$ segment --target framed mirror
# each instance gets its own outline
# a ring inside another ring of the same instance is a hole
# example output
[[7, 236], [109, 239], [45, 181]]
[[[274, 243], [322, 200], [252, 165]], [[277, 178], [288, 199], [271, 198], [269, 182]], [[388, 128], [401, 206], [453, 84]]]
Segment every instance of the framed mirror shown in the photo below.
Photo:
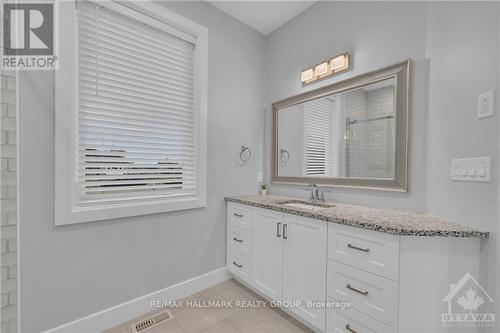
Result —
[[395, 191], [408, 191], [409, 104], [410, 76], [410, 60], [294, 96], [273, 104], [272, 182], [288, 184], [310, 184], [377, 189]]

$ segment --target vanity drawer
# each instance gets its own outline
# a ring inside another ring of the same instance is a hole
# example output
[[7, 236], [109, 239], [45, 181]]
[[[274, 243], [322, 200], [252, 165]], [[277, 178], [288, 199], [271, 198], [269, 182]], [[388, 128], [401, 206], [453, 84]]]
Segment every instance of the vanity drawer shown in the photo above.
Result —
[[243, 205], [232, 203], [228, 203], [227, 216], [228, 221], [230, 225], [233, 225], [249, 231], [251, 231], [251, 207]]
[[328, 258], [390, 279], [398, 282], [399, 262], [399, 237], [395, 235], [386, 234], [359, 228], [330, 223], [328, 230]]
[[246, 256], [250, 258], [251, 250], [251, 235], [250, 231], [246, 230], [230, 225], [229, 224], [228, 229], [227, 237], [228, 235], [227, 243], [229, 248]]
[[326, 322], [327, 333], [397, 333], [397, 330], [373, 319], [351, 308], [347, 309], [327, 309], [327, 324]]
[[398, 305], [398, 284], [391, 280], [330, 260], [328, 260], [327, 285], [327, 295], [332, 298], [338, 301], [350, 301], [351, 307], [373, 318], [383, 322], [393, 327], [397, 327]]
[[238, 277], [245, 281], [250, 281], [250, 260], [245, 256], [233, 250], [228, 249], [227, 265], [227, 269], [232, 273]]

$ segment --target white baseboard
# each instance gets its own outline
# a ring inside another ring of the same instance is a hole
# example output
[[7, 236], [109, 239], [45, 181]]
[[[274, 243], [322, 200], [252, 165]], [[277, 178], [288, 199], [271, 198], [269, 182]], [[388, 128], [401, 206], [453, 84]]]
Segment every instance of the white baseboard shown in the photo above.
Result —
[[63, 325], [48, 330], [42, 333], [81, 333], [100, 332], [125, 322], [153, 310], [151, 307], [151, 301], [174, 300], [180, 299], [230, 279], [230, 276], [225, 267], [213, 271], [143, 296], [79, 319]]

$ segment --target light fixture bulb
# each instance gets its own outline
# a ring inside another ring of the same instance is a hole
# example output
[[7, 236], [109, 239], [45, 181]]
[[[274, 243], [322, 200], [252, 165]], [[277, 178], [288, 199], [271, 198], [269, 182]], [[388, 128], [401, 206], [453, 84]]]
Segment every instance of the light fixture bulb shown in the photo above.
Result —
[[324, 62], [314, 67], [316, 68], [314, 69], [316, 77], [321, 77], [326, 75], [330, 73], [329, 72], [328, 62]]
[[311, 81], [314, 77], [314, 70], [311, 68], [304, 70], [301, 74], [301, 80], [303, 83]]
[[348, 54], [344, 54], [339, 56], [338, 56], [330, 60], [330, 67], [333, 72], [337, 72], [348, 68], [348, 63], [349, 57], [348, 59]]

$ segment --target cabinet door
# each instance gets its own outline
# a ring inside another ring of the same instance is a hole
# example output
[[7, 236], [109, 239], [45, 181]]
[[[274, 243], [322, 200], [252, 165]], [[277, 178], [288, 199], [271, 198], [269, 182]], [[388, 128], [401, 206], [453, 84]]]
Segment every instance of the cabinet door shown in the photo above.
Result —
[[283, 235], [284, 252], [283, 263], [283, 300], [291, 302], [299, 301], [302, 303], [292, 303], [298, 306], [291, 309], [294, 313], [320, 330], [325, 332], [325, 318], [326, 312], [324, 307], [318, 307], [310, 306], [307, 301], [319, 302], [324, 302], [326, 297], [327, 223], [323, 221], [285, 214], [283, 224], [284, 228]]
[[252, 245], [252, 266], [253, 272], [252, 274], [253, 286], [269, 298], [276, 300], [281, 300], [282, 280], [282, 233], [281, 229], [282, 223], [282, 213], [262, 209], [254, 208], [252, 219]]

